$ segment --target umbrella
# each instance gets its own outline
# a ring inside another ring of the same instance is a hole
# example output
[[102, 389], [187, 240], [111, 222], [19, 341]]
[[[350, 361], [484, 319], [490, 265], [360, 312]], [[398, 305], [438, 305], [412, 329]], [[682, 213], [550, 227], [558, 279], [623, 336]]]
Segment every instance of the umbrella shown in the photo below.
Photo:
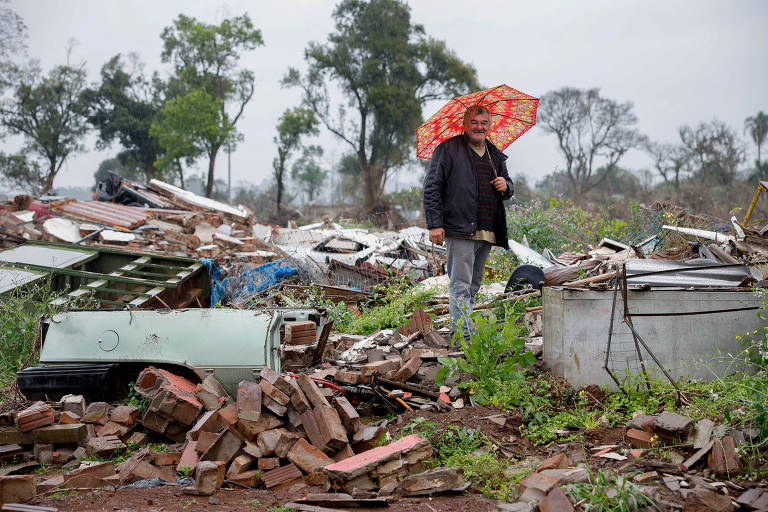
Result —
[[487, 138], [499, 149], [503, 150], [529, 129], [535, 125], [537, 108], [539, 100], [503, 84], [492, 88], [474, 92], [451, 100], [417, 129], [417, 158], [431, 159], [434, 150], [439, 143], [453, 136], [463, 133], [463, 117], [467, 107], [478, 103], [487, 106], [492, 116], [492, 126]]

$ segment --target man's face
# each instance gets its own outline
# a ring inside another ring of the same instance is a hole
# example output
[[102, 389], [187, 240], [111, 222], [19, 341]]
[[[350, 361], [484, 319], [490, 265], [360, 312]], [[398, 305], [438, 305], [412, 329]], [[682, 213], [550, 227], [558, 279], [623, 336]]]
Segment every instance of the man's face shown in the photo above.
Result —
[[470, 117], [465, 127], [465, 131], [468, 137], [470, 143], [476, 146], [481, 144], [485, 139], [490, 129], [490, 115], [487, 113], [482, 113], [480, 114], [476, 114]]

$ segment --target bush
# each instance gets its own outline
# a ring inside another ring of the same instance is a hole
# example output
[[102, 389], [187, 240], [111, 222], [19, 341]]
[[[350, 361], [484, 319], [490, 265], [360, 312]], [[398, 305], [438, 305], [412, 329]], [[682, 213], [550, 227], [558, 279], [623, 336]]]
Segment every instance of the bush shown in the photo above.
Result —
[[52, 316], [63, 311], [68, 307], [82, 308], [92, 306], [92, 299], [87, 296], [66, 304], [52, 304], [56, 300], [66, 296], [67, 291], [53, 292], [50, 277], [27, 285], [14, 288], [0, 298], [0, 386], [5, 387], [13, 381], [17, 372], [24, 367], [36, 364], [39, 350], [38, 340], [41, 318]]

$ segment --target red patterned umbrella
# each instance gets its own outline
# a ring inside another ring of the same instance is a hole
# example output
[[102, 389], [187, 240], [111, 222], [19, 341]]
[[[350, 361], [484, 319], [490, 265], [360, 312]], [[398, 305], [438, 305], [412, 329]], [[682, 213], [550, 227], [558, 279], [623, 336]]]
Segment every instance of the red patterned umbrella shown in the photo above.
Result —
[[485, 105], [491, 111], [492, 123], [488, 138], [498, 149], [503, 150], [529, 129], [535, 125], [537, 107], [540, 100], [502, 84], [495, 87], [452, 99], [428, 120], [417, 129], [417, 157], [430, 160], [434, 150], [439, 143], [453, 136], [463, 133], [463, 117], [467, 107], [474, 104]]

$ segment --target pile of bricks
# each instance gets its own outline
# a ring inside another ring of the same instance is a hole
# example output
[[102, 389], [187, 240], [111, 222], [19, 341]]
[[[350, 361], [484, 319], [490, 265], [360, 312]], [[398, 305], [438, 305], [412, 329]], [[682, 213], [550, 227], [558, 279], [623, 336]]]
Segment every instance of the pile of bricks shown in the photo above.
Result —
[[[329, 389], [319, 387], [306, 374], [295, 378], [280, 375], [266, 367], [261, 371], [259, 382], [243, 381], [239, 384], [236, 398], [227, 397], [222, 389], [223, 400], [206, 404], [206, 410], [186, 434], [187, 440], [177, 468], [195, 468], [195, 485], [188, 492], [206, 494], [221, 485], [224, 479], [252, 488], [260, 481], [268, 488], [285, 488], [301, 482], [318, 485], [323, 482], [322, 467], [355, 455], [351, 445], [358, 443], [363, 446], [382, 433], [380, 429], [362, 429], [360, 417], [345, 397], [334, 397]], [[217, 466], [217, 472], [212, 471], [208, 462]]]
[[[320, 387], [308, 376], [279, 375], [268, 368], [262, 369], [258, 382], [241, 381], [236, 397], [230, 397], [212, 375], [196, 385], [184, 378], [163, 369], [148, 367], [139, 374], [134, 389], [148, 400], [148, 405], [140, 415], [139, 408], [127, 405], [111, 406], [104, 402], [86, 403], [82, 396], [67, 395], [59, 402], [38, 402], [23, 410], [3, 414], [0, 419], [0, 462], [9, 464], [35, 461], [47, 465], [60, 465], [69, 470], [37, 483], [31, 494], [58, 490], [125, 485], [138, 480], [158, 478], [174, 481], [179, 473], [194, 476], [195, 483], [184, 490], [190, 494], [210, 495], [227, 481], [246, 487], [264, 486], [269, 489], [286, 489], [300, 482], [340, 490], [371, 490], [393, 484], [420, 469], [420, 462], [433, 455], [429, 442], [417, 436], [410, 436], [383, 447], [372, 448], [383, 432], [383, 425], [365, 425], [352, 405], [344, 396], [335, 396], [330, 388]], [[87, 458], [108, 459], [144, 445], [117, 467], [112, 462], [97, 462], [82, 460]], [[147, 446], [150, 436], [178, 441], [159, 452]], [[17, 484], [28, 489], [26, 481]]]

